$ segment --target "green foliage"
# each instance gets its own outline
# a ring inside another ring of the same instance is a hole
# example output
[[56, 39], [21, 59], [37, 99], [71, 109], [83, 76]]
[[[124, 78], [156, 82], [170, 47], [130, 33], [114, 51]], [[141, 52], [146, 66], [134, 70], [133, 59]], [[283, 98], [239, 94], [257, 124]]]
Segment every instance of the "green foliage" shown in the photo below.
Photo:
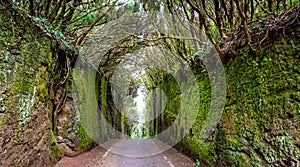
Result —
[[263, 60], [265, 62], [272, 62], [272, 58], [270, 58], [264, 57]]
[[196, 158], [196, 163], [195, 163], [197, 167], [200, 167], [201, 166], [201, 162], [197, 159]]
[[126, 7], [129, 8], [133, 8], [135, 3], [134, 2], [133, 0], [129, 1], [127, 4], [126, 2]]

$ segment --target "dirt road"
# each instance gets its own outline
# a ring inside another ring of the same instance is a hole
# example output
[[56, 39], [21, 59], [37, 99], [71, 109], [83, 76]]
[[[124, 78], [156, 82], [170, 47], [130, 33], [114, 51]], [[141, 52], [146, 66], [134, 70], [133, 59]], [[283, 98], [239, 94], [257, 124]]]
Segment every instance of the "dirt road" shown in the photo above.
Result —
[[[89, 152], [82, 154], [76, 157], [68, 158], [70, 157], [65, 157], [57, 163], [56, 167], [195, 167], [195, 163], [189, 158], [172, 148], [168, 147], [168, 149], [156, 140], [139, 139], [137, 140], [121, 140], [116, 142], [110, 146], [105, 149], [99, 146], [95, 148]], [[160, 150], [167, 150], [163, 152]]]

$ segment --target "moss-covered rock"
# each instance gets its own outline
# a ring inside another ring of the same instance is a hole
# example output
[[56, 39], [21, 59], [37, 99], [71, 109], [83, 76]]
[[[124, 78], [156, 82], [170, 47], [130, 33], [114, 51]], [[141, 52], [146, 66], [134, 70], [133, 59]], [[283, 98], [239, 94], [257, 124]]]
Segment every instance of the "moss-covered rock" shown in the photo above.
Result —
[[[300, 76], [299, 69], [300, 65], [299, 58], [300, 44], [296, 36], [289, 39], [280, 36], [271, 46], [273, 47], [265, 46], [257, 55], [252, 55], [245, 51], [237, 58], [229, 62], [227, 66], [227, 82], [232, 85], [227, 91], [232, 93], [229, 99], [232, 103], [233, 115], [225, 115], [230, 111], [226, 109], [222, 119], [222, 125], [229, 124], [233, 125], [235, 131], [229, 130], [224, 135], [224, 139], [222, 149], [225, 154], [223, 158], [229, 160], [233, 166], [240, 166], [235, 158], [238, 151], [228, 154], [227, 147], [230, 148], [231, 142], [238, 142], [240, 150], [250, 165], [257, 166], [293, 166], [299, 162], [297, 153], [300, 149], [299, 145], [296, 144], [299, 139], [299, 116], [296, 112], [300, 109], [299, 98], [300, 87], [299, 89]], [[228, 122], [231, 118], [235, 122]], [[235, 136], [229, 134], [235, 132]], [[293, 49], [291, 43], [295, 44]]]
[[[201, 104], [196, 122], [189, 134], [177, 147], [188, 153], [196, 160], [198, 159], [208, 166], [295, 166], [300, 164], [299, 157], [300, 147], [299, 143], [300, 137], [300, 119], [299, 115], [300, 107], [300, 60], [299, 53], [300, 49], [299, 32], [297, 28], [295, 32], [278, 36], [267, 44], [259, 46], [251, 46], [244, 45], [234, 51], [236, 55], [234, 59], [229, 60], [225, 66], [227, 85], [227, 96], [226, 105], [220, 122], [216, 130], [212, 136], [204, 142], [200, 142], [200, 132], [210, 106], [210, 83], [207, 74], [199, 72], [198, 66], [194, 70], [199, 80], [200, 101], [194, 101]], [[169, 107], [167, 111], [176, 113], [176, 107]]]
[[44, 37], [35, 29], [19, 18], [18, 23], [14, 22], [7, 10], [1, 9], [0, 20], [1, 27], [0, 36], [0, 66], [1, 70], [0, 75], [0, 141], [0, 166], [43, 166], [51, 164], [50, 153], [51, 155], [51, 136], [50, 123], [48, 113], [51, 109], [46, 105], [49, 100], [48, 87], [47, 89], [50, 68], [53, 62], [51, 59], [52, 55], [51, 48], [51, 43], [48, 39]]

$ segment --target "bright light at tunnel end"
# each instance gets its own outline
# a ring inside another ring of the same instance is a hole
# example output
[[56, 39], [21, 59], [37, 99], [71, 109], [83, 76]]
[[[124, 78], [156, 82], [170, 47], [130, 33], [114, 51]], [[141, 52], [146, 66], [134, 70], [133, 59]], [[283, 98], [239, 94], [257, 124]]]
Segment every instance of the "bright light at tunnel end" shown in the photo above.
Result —
[[[91, 138], [103, 147], [109, 149], [104, 143], [111, 139], [123, 139], [131, 137], [114, 128], [105, 117], [103, 109], [106, 109], [98, 103], [100, 97], [96, 97], [97, 92], [95, 92], [97, 86], [106, 87], [100, 84], [96, 86], [96, 74], [100, 73], [109, 79], [114, 104], [118, 111], [123, 114], [129, 120], [138, 120], [141, 124], [151, 120], [144, 115], [137, 118], [130, 114], [132, 110], [137, 110], [141, 113], [142, 108], [147, 104], [144, 100], [148, 96], [137, 93], [143, 97], [135, 97], [134, 100], [138, 107], [130, 106], [126, 97], [132, 93], [129, 88], [133, 85], [132, 80], [137, 81], [142, 81], [145, 77], [147, 69], [158, 69], [173, 77], [179, 86], [180, 96], [179, 112], [173, 124], [157, 135], [157, 139], [163, 139], [163, 143], [169, 146], [173, 146], [180, 142], [189, 131], [196, 119], [199, 112], [208, 112], [200, 133], [198, 134], [200, 142], [206, 140], [214, 131], [221, 117], [225, 105], [226, 95], [226, 81], [224, 68], [217, 52], [207, 38], [203, 32], [196, 32], [200, 29], [183, 18], [174, 17], [170, 14], [156, 13], [139, 13], [141, 14], [126, 15], [116, 20], [109, 22], [101, 28], [89, 39], [81, 50], [74, 69], [73, 76], [74, 80], [73, 84], [73, 94], [76, 100], [76, 107], [80, 122], [85, 131], [89, 134]], [[164, 38], [171, 40], [178, 39], [183, 40], [185, 44], [194, 48], [194, 55], [198, 56], [204, 64], [210, 80], [211, 92], [211, 101], [209, 111], [200, 111], [200, 103], [194, 101], [200, 99], [199, 86], [196, 78], [187, 61], [159, 44], [156, 40]], [[118, 57], [118, 62], [107, 75], [104, 71], [111, 67], [106, 62], [114, 59], [117, 54], [107, 54], [115, 52], [110, 49], [118, 46], [123, 49], [127, 42], [120, 43], [120, 40], [124, 41], [129, 36], [134, 39], [131, 43], [142, 46]], [[127, 156], [143, 157], [157, 154], [162, 152], [170, 147], [157, 147], [156, 149], [147, 151], [142, 153], [129, 153], [124, 150], [114, 150], [115, 153]], [[184, 133], [174, 134], [172, 129], [179, 129]], [[147, 87], [146, 83], [136, 86], [139, 87]]]

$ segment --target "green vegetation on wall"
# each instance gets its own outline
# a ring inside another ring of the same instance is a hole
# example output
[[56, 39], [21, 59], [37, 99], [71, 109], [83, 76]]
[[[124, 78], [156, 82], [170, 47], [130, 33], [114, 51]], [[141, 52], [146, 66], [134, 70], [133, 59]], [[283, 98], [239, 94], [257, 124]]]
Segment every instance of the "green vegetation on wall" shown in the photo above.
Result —
[[[20, 18], [18, 18], [18, 23], [14, 22], [7, 11], [1, 8], [0, 21], [1, 26], [0, 37], [0, 69], [1, 67], [0, 76], [0, 139], [1, 143], [5, 143], [0, 148], [0, 152], [1, 166], [28, 166], [34, 164], [38, 165], [42, 163], [49, 164], [54, 158], [53, 154], [60, 154], [56, 148], [58, 143], [54, 142], [55, 138], [51, 137], [50, 123], [48, 115], [51, 109], [46, 106], [50, 98], [48, 87], [48, 82], [50, 75], [50, 68], [53, 64], [51, 48], [51, 42], [40, 34], [37, 30], [28, 25], [28, 23]], [[39, 154], [40, 160], [34, 157]], [[27, 154], [24, 154], [24, 150], [28, 150]]]
[[300, 150], [299, 145], [300, 139], [299, 132], [300, 86], [300, 65], [299, 58], [300, 44], [296, 37], [289, 39], [279, 37], [276, 42], [260, 49], [260, 52], [254, 55], [249, 52], [248, 47], [239, 50], [240, 56], [226, 64], [227, 88], [228, 92], [226, 106], [217, 129], [212, 137], [203, 142], [199, 140], [199, 136], [201, 125], [209, 106], [209, 79], [202, 79], [199, 83], [201, 96], [199, 101], [205, 101], [201, 104], [196, 123], [192, 129], [192, 135], [186, 137], [178, 147], [183, 147], [184, 151], [189, 152], [195, 159], [199, 159], [205, 164], [210, 166], [219, 164], [221, 162], [233, 166], [272, 166], [276, 165], [293, 166], [299, 163], [299, 156]]
[[[74, 81], [73, 86], [74, 92], [78, 92], [77, 93], [74, 97], [78, 98], [77, 99], [76, 111], [79, 116], [80, 122], [77, 123], [76, 128], [76, 132], [80, 137], [83, 141], [81, 141], [81, 146], [85, 146], [87, 148], [91, 148], [91, 146], [92, 142], [88, 139], [91, 137], [96, 142], [100, 141], [100, 126], [98, 121], [98, 117], [97, 108], [98, 108], [96, 96], [97, 95], [95, 90], [96, 90], [94, 83], [95, 78], [95, 73], [92, 69], [87, 66], [86, 68], [78, 69], [74, 70], [73, 75]], [[92, 124], [90, 123], [93, 122]]]

